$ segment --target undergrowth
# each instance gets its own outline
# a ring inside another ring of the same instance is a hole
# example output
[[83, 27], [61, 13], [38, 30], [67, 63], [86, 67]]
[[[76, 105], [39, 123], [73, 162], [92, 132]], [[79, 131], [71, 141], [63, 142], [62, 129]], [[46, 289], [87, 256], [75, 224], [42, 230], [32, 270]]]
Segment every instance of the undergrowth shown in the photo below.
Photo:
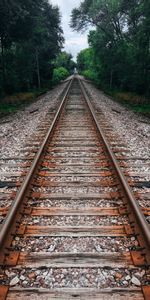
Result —
[[134, 94], [134, 93], [115, 91], [110, 91], [106, 90], [105, 92], [109, 95], [112, 96], [113, 100], [114, 100], [133, 110], [134, 112], [141, 113], [149, 117], [150, 117], [150, 100], [146, 98], [143, 96]]
[[30, 92], [23, 93], [19, 93], [14, 95], [5, 96], [4, 98], [0, 100], [0, 116], [1, 116], [16, 112], [17, 110], [22, 108], [30, 104], [35, 101], [37, 97], [38, 97], [48, 91], [46, 90], [48, 89], [42, 89], [37, 91], [37, 90]]

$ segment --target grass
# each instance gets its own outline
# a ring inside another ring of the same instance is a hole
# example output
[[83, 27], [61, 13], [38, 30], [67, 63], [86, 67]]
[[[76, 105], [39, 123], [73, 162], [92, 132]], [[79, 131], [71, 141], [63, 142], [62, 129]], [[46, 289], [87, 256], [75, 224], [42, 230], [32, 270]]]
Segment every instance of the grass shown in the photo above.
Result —
[[137, 113], [143, 114], [144, 115], [148, 117], [150, 117], [150, 99], [144, 97], [144, 96], [129, 92], [125, 92], [116, 90], [112, 90], [108, 89], [109, 88], [105, 86], [101, 87], [97, 84], [95, 80], [93, 82], [97, 88], [99, 88], [105, 92], [103, 93], [105, 93], [113, 98], [113, 100], [118, 102], [123, 105]]
[[146, 99], [144, 96], [133, 94], [135, 93], [121, 92], [114, 91], [110, 92], [109, 90], [108, 94], [112, 96], [114, 100], [122, 104], [135, 112], [146, 115], [146, 116], [150, 117], [150, 100]]
[[15, 104], [11, 104], [10, 106], [10, 104], [0, 103], [0, 114], [3, 115], [4, 115], [15, 112], [19, 109], [20, 105]]
[[148, 104], [134, 105], [133, 104], [131, 108], [136, 112], [141, 113], [150, 117], [150, 103], [146, 103]]
[[30, 104], [35, 101], [35, 99], [46, 92], [47, 92], [48, 89], [40, 89], [42, 90], [38, 90], [31, 92], [23, 93], [19, 93], [14, 95], [6, 96], [1, 100], [0, 101], [0, 116], [3, 116], [8, 115], [8, 114], [17, 112], [18, 110], [24, 107], [29, 105]]

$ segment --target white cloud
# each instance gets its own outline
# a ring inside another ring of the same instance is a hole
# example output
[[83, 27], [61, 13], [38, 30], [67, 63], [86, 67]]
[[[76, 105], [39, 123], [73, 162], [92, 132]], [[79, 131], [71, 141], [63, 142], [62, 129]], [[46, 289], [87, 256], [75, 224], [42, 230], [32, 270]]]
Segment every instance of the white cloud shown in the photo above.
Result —
[[64, 33], [65, 39], [65, 43], [64, 47], [66, 51], [71, 53], [75, 59], [77, 54], [78, 53], [83, 49], [88, 47], [87, 37], [87, 33], [82, 34], [82, 35], [72, 30], [69, 25], [70, 21], [70, 17], [72, 9], [79, 6], [81, 1], [79, 0], [52, 0], [49, 2], [60, 7], [60, 9], [62, 16], [62, 25]]

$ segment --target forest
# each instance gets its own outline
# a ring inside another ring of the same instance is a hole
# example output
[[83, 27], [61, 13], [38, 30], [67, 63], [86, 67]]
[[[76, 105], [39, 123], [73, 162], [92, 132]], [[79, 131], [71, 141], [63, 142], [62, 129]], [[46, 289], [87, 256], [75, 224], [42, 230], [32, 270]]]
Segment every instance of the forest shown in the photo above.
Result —
[[73, 9], [71, 17], [71, 27], [78, 32], [84, 32], [85, 29], [91, 28], [88, 36], [89, 48], [81, 51], [78, 55], [78, 59], [77, 59], [79, 71], [88, 78], [92, 79], [102, 88], [108, 90], [119, 90], [134, 93], [148, 97], [150, 96], [150, 0], [85, 0], [81, 2], [80, 7]]
[[[79, 72], [87, 78], [92, 80], [96, 83], [98, 87], [107, 91], [123, 91], [131, 93], [135, 93], [149, 99], [150, 93], [150, 0], [82, 0], [79, 7], [74, 8], [71, 14], [70, 26], [75, 31], [84, 33], [88, 28], [89, 32], [88, 37], [89, 48], [83, 50], [78, 54], [77, 61], [77, 67]], [[3, 99], [6, 95], [48, 89], [72, 73], [76, 64], [73, 60], [71, 54], [63, 50], [64, 40], [64, 36], [61, 24], [61, 14], [58, 6], [51, 5], [51, 1], [45, 0], [16, 0], [10, 1], [4, 0], [0, 0], [0, 99]]]
[[59, 9], [57, 6], [53, 6], [48, 0], [16, 0], [10, 1], [4, 0], [0, 0], [0, 97], [10, 94], [30, 91], [43, 88], [50, 88], [53, 83], [56, 83], [60, 80], [69, 75], [69, 73], [74, 66], [71, 55], [62, 50], [64, 41], [63, 31], [61, 27], [61, 17]]

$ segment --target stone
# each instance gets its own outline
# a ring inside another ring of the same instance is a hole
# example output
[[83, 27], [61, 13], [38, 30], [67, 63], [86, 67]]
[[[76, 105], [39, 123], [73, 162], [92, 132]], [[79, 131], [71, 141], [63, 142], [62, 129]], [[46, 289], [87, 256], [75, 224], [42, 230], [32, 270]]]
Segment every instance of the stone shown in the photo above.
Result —
[[[6, 269], [5, 274], [9, 277], [15, 277], [16, 275], [14, 272], [10, 272], [7, 270]], [[7, 271], [7, 275], [6, 273]]]
[[37, 275], [40, 275], [42, 273], [40, 272], [42, 271], [39, 270], [35, 271], [36, 276]]
[[128, 274], [125, 278], [125, 280], [129, 281], [131, 278]]
[[40, 222], [38, 220], [34, 220], [33, 222], [34, 224], [38, 224]]
[[6, 276], [8, 276], [9, 278], [10, 274], [10, 273], [7, 269], [5, 272]]
[[102, 249], [99, 245], [95, 245], [96, 252], [97, 251], [99, 252], [102, 251]]
[[141, 286], [141, 281], [140, 283], [139, 279], [134, 276], [133, 276], [131, 280], [132, 283], [137, 286]]
[[145, 274], [145, 270], [141, 270], [143, 271], [141, 272], [140, 277], [143, 277]]
[[123, 276], [121, 273], [116, 273], [115, 276], [116, 279], [120, 280]]
[[26, 280], [22, 282], [22, 284], [24, 287], [28, 285], [28, 280], [27, 282]]
[[10, 286], [14, 286], [19, 283], [20, 280], [18, 276], [15, 276], [10, 282]]
[[49, 252], [53, 252], [55, 249], [55, 245], [51, 245], [48, 249]]
[[28, 274], [29, 279], [34, 279], [36, 276], [35, 272], [32, 272]]

